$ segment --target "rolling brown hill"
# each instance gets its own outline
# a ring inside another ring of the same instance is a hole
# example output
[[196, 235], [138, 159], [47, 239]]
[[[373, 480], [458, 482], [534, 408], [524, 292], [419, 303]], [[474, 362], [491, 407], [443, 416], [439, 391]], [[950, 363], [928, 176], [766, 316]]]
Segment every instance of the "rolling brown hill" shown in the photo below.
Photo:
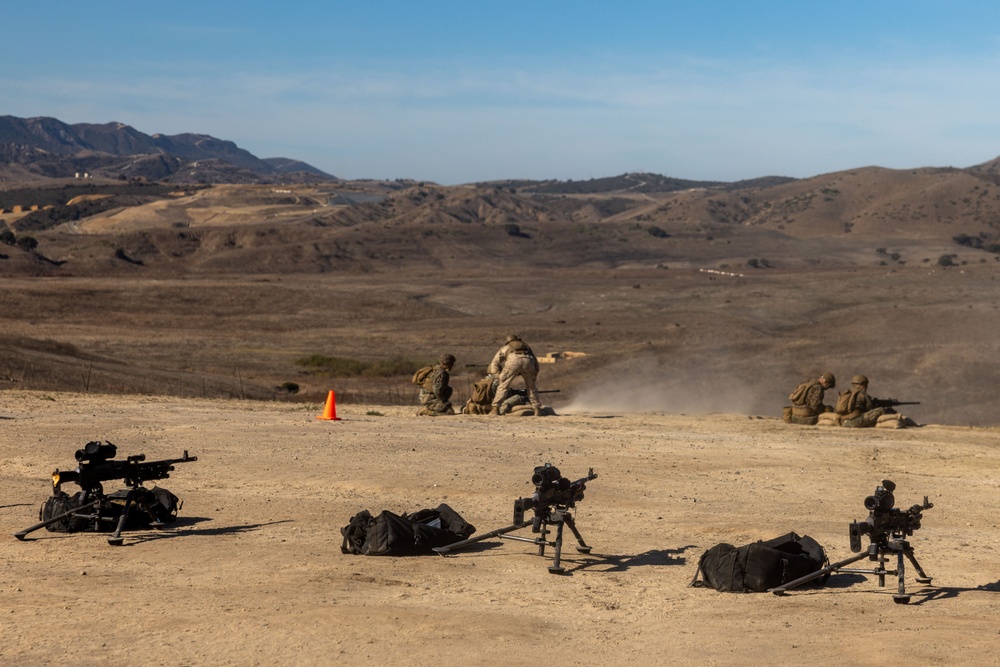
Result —
[[[913, 416], [919, 421], [991, 425], [1000, 413], [990, 380], [1000, 371], [994, 335], [1000, 319], [995, 303], [1000, 191], [991, 173], [956, 169], [894, 170], [867, 168], [740, 190], [699, 188], [663, 193], [533, 194], [527, 185], [455, 186], [399, 182], [362, 182], [283, 186], [228, 185], [166, 192], [146, 202], [101, 198], [103, 211], [37, 228], [42, 212], [0, 215], [1, 231], [38, 240], [35, 249], [0, 244], [3, 355], [0, 376], [11, 386], [46, 389], [276, 397], [275, 388], [291, 380], [302, 387], [298, 397], [316, 401], [335, 383], [348, 400], [413, 401], [406, 376], [331, 378], [302, 367], [296, 360], [319, 354], [375, 362], [402, 358], [417, 363], [451, 350], [464, 363], [484, 365], [506, 329], [517, 329], [540, 353], [576, 350], [590, 356], [543, 368], [544, 384], [562, 389], [561, 402], [582, 398], [615, 409], [776, 413], [800, 377], [832, 369], [844, 382], [857, 371], [870, 375], [874, 395], [922, 401]], [[457, 378], [464, 392], [473, 375]]]
[[[657, 194], [622, 192], [597, 195], [538, 195], [514, 188], [421, 184], [397, 189], [378, 183], [290, 186], [221, 186], [191, 191], [162, 190], [155, 200], [104, 199], [100, 211], [61, 211], [65, 224], [46, 211], [0, 218], [16, 233], [31, 233], [42, 241], [37, 252], [56, 263], [27, 263], [46, 275], [100, 275], [113, 270], [155, 272], [293, 273], [389, 269], [406, 266], [608, 267], [633, 265], [724, 269], [871, 266], [937, 263], [943, 255], [953, 255], [954, 264], [997, 261], [989, 249], [1000, 249], [1000, 188], [990, 174], [956, 169], [893, 170], [866, 168], [789, 182], [770, 187], [733, 190], [703, 188]], [[331, 204], [344, 191], [369, 197], [369, 203]], [[26, 261], [0, 263], [0, 273], [17, 274]], [[39, 228], [53, 225], [44, 235]]]

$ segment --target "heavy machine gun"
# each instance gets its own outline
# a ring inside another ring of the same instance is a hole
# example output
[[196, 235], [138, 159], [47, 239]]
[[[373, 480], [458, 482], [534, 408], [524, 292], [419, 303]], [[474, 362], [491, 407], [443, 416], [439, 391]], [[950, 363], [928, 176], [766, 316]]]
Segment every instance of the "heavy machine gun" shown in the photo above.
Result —
[[[545, 546], [554, 547], [553, 561], [547, 570], [554, 574], [564, 574], [566, 569], [561, 566], [561, 555], [564, 526], [568, 526], [578, 542], [577, 552], [590, 554], [591, 547], [586, 544], [576, 526], [571, 511], [577, 502], [583, 500], [587, 482], [599, 477], [591, 468], [586, 476], [573, 482], [562, 476], [558, 468], [548, 463], [535, 468], [531, 480], [536, 490], [531, 496], [514, 500], [513, 524], [472, 538], [434, 549], [438, 553], [446, 555], [480, 541], [495, 537], [532, 543], [538, 545], [538, 556], [544, 556]], [[507, 534], [531, 525], [532, 533], [537, 533], [538, 537], [532, 538]], [[549, 525], [556, 525], [556, 540], [548, 540]], [[533, 513], [529, 522], [524, 516], [529, 512]]]
[[[122, 532], [131, 512], [137, 507], [142, 510], [152, 527], [158, 528], [175, 518], [177, 508], [167, 508], [158, 503], [153, 491], [142, 486], [145, 482], [168, 478], [175, 464], [198, 461], [185, 450], [181, 458], [147, 461], [144, 454], [129, 456], [124, 460], [114, 460], [118, 448], [110, 442], [91, 441], [74, 453], [78, 464], [75, 469], [66, 471], [55, 470], [52, 475], [53, 493], [42, 507], [38, 523], [13, 535], [21, 541], [33, 531], [59, 524], [67, 533], [90, 527], [97, 532], [110, 523], [115, 523], [114, 532], [108, 539], [109, 544], [118, 546], [123, 543]], [[129, 489], [123, 493], [106, 495], [102, 483], [121, 479]], [[71, 482], [80, 487], [80, 492], [71, 498], [62, 488], [62, 484]]]
[[[883, 480], [872, 495], [865, 498], [864, 505], [870, 514], [865, 520], [852, 522], [849, 526], [850, 549], [859, 554], [768, 591], [782, 596], [787, 590], [816, 579], [838, 572], [873, 574], [879, 576], [879, 586], [885, 586], [885, 575], [897, 575], [899, 588], [893, 598], [897, 604], [907, 604], [912, 596], [905, 593], [904, 568], [904, 556], [911, 562], [919, 576], [915, 578], [918, 583], [932, 583], [932, 578], [927, 576], [916, 559], [912, 547], [905, 538], [921, 527], [922, 511], [934, 507], [925, 496], [922, 504], [916, 504], [905, 510], [896, 509], [893, 492], [897, 486], [890, 480]], [[848, 569], [844, 567], [867, 557], [872, 561], [877, 561], [878, 565], [871, 569]], [[896, 553], [897, 565], [896, 570], [887, 570], [885, 565], [888, 561], [887, 553]], [[867, 536], [870, 541], [868, 548], [862, 553], [861, 536]]]

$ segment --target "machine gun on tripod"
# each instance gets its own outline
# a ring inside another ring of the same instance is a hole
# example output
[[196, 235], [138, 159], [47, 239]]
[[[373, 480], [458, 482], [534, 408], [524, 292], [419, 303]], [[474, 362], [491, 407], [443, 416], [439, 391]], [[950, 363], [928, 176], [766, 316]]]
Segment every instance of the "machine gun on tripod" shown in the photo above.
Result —
[[[554, 547], [553, 563], [548, 567], [549, 573], [564, 574], [566, 569], [561, 566], [561, 554], [564, 525], [569, 527], [579, 544], [576, 548], [579, 553], [590, 554], [591, 548], [585, 542], [577, 528], [570, 510], [575, 508], [575, 503], [583, 499], [587, 482], [598, 477], [591, 467], [585, 477], [572, 481], [562, 476], [559, 469], [548, 463], [535, 468], [531, 480], [536, 490], [530, 497], [515, 499], [514, 504], [514, 513], [512, 525], [442, 547], [434, 548], [435, 552], [446, 555], [463, 548], [473, 543], [495, 537], [532, 543], [538, 545], [538, 556], [544, 556], [545, 546]], [[507, 534], [531, 525], [532, 533], [538, 533], [538, 537], [532, 538]], [[549, 525], [556, 525], [556, 540], [548, 540]], [[525, 514], [531, 510], [534, 514], [530, 521], [525, 521]]]
[[[124, 460], [113, 460], [117, 453], [117, 447], [109, 442], [92, 441], [74, 454], [79, 465], [73, 470], [63, 471], [55, 470], [52, 475], [53, 495], [43, 504], [40, 514], [42, 521], [13, 535], [21, 541], [30, 533], [43, 528], [58, 530], [50, 527], [57, 524], [66, 532], [74, 532], [91, 527], [98, 532], [111, 523], [115, 523], [114, 533], [108, 537], [108, 544], [119, 546], [123, 543], [122, 532], [131, 511], [138, 506], [149, 520], [149, 525], [156, 529], [175, 518], [178, 507], [166, 507], [160, 503], [154, 491], [143, 487], [144, 482], [168, 478], [175, 464], [197, 461], [197, 457], [191, 457], [186, 450], [181, 458], [145, 462], [145, 454], [129, 456]], [[105, 496], [102, 482], [121, 479], [129, 490]], [[74, 498], [62, 491], [61, 484], [72, 481], [82, 489]], [[123, 500], [123, 505], [118, 504], [117, 500]]]
[[[921, 527], [922, 511], [934, 507], [925, 495], [923, 504], [915, 504], [906, 510], [895, 509], [893, 492], [897, 486], [891, 480], [883, 480], [872, 496], [865, 497], [864, 504], [870, 513], [868, 518], [860, 522], [854, 520], [849, 527], [850, 548], [855, 553], [862, 551], [861, 536], [866, 534], [870, 541], [869, 547], [862, 553], [768, 591], [782, 596], [787, 590], [816, 579], [838, 572], [873, 574], [879, 576], [879, 586], [884, 588], [886, 575], [896, 575], [898, 579], [898, 592], [892, 597], [897, 604], [907, 604], [912, 596], [905, 593], [904, 568], [904, 556], [913, 564], [919, 576], [915, 578], [918, 583], [932, 583], [932, 578], [927, 576], [916, 559], [912, 547], [905, 538]], [[848, 569], [844, 567], [867, 557], [878, 564], [874, 569]], [[896, 570], [887, 570], [885, 566], [888, 560], [886, 553], [896, 553], [897, 565]]]

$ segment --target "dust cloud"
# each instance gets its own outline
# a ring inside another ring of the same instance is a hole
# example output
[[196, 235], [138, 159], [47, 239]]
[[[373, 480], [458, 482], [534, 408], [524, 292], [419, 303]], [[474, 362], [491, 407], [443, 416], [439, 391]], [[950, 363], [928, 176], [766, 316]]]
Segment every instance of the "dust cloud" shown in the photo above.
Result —
[[605, 367], [591, 384], [578, 387], [570, 401], [559, 408], [563, 412], [607, 412], [630, 413], [652, 412], [666, 414], [708, 414], [712, 413], [747, 414], [776, 409], [760, 399], [758, 390], [750, 383], [734, 374], [729, 374], [715, 362], [710, 366], [681, 366], [650, 355], [630, 359], [626, 362]]

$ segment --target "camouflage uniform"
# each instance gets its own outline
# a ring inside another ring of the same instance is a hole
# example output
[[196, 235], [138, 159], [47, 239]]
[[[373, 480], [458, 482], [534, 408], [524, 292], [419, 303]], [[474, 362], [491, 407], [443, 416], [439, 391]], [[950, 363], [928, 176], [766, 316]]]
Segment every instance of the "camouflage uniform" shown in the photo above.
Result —
[[450, 378], [449, 370], [454, 361], [452, 357], [452, 363], [442, 363], [431, 372], [422, 384], [419, 394], [419, 401], [424, 407], [418, 412], [418, 416], [454, 415], [455, 411], [450, 401], [453, 391], [449, 384]]
[[494, 409], [500, 415], [500, 406], [508, 396], [512, 381], [517, 377], [521, 377], [524, 382], [529, 401], [537, 414], [541, 414], [542, 407], [537, 388], [536, 381], [539, 367], [537, 359], [528, 345], [515, 336], [509, 335], [506, 343], [495, 355], [489, 366], [489, 373], [498, 377], [499, 383], [492, 404]]
[[[874, 427], [878, 422], [879, 417], [892, 411], [888, 408], [876, 407], [874, 401], [867, 392], [868, 380], [863, 376], [854, 376], [851, 388], [842, 392], [838, 401], [837, 412], [840, 416], [840, 426], [852, 428], [863, 428]], [[856, 382], [863, 378], [863, 382]]]
[[789, 397], [793, 404], [790, 418], [787, 420], [791, 423], [805, 425], [815, 425], [818, 420], [818, 415], [832, 409], [823, 404], [825, 389], [835, 387], [835, 377], [829, 373], [825, 373], [819, 377], [826, 380], [826, 388], [819, 379], [813, 380], [807, 380], [796, 387]]

